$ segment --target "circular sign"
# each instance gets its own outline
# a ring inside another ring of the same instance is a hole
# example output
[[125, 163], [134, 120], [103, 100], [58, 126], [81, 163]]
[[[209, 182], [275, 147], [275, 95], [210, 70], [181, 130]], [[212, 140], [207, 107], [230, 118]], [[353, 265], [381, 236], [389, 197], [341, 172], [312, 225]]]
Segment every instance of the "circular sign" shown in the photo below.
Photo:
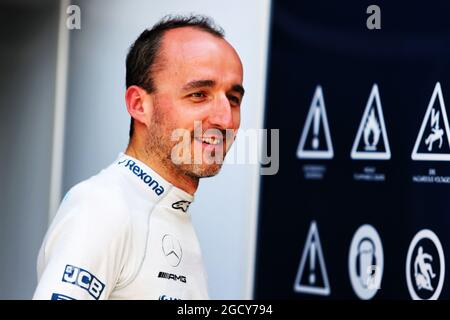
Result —
[[415, 300], [437, 300], [442, 290], [445, 276], [445, 259], [443, 249], [440, 241], [435, 232], [425, 229], [418, 232], [414, 237], [408, 249], [406, 264], [406, 275], [408, 290], [411, 296]]
[[356, 232], [353, 237], [350, 247], [348, 259], [349, 274], [352, 286], [354, 291], [360, 299], [368, 300], [373, 298], [380, 288], [383, 273], [384, 263], [384, 257], [382, 243], [378, 233], [373, 226], [366, 224], [360, 227]]

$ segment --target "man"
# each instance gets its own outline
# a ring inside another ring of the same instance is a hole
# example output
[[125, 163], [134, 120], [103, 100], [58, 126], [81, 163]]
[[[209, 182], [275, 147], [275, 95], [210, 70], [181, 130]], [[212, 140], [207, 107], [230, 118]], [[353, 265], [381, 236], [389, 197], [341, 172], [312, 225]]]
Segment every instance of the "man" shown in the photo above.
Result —
[[131, 117], [130, 142], [124, 154], [120, 154], [117, 160], [98, 174], [72, 188], [65, 197], [41, 247], [38, 259], [38, 284], [34, 299], [208, 299], [206, 278], [199, 245], [188, 210], [200, 178], [213, 176], [219, 172], [224, 157], [233, 140], [240, 123], [240, 105], [244, 94], [242, 65], [237, 53], [224, 38], [223, 31], [214, 25], [210, 19], [200, 16], [185, 17], [166, 17], [151, 29], [143, 32], [131, 47], [126, 60], [126, 106]]

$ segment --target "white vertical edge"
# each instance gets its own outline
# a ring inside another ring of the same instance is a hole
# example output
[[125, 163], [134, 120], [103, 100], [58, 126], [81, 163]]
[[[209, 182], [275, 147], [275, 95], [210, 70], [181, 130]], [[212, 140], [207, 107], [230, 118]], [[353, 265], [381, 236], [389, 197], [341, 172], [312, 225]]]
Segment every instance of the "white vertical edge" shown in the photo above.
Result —
[[61, 199], [62, 185], [62, 177], [64, 154], [63, 156], [64, 148], [65, 116], [66, 108], [66, 99], [68, 68], [69, 40], [69, 31], [66, 25], [67, 14], [66, 12], [67, 8], [70, 4], [70, 0], [61, 0], [59, 11], [58, 36], [57, 43], [57, 51], [55, 87], [54, 106], [53, 131], [51, 169], [48, 220], [48, 224], [50, 224], [58, 208]]
[[[253, 298], [254, 283], [257, 242], [257, 236], [258, 216], [259, 206], [260, 184], [260, 165], [254, 165], [252, 172], [252, 182], [250, 199], [251, 201], [248, 219], [249, 232], [247, 238], [247, 259], [245, 275], [244, 294], [244, 299], [248, 300]], [[263, 128], [264, 123], [266, 89], [268, 62], [268, 48], [271, 14], [271, 0], [268, 0], [263, 3], [264, 7], [263, 14], [260, 19], [261, 29], [260, 35], [261, 47], [259, 59], [260, 63], [260, 72], [262, 80], [259, 84], [259, 93], [257, 105], [261, 108], [256, 123], [256, 128], [259, 129]], [[263, 144], [262, 135], [258, 135], [258, 149], [262, 155], [262, 146]], [[266, 139], [270, 139], [270, 134], [269, 132]]]

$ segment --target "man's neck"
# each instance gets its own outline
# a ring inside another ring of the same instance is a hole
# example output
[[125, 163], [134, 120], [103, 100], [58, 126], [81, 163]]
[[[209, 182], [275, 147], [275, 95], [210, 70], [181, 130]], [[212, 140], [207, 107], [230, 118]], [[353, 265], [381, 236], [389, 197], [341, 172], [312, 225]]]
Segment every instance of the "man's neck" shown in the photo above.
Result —
[[149, 156], [144, 152], [139, 152], [139, 149], [130, 144], [124, 153], [144, 163], [157, 173], [164, 179], [176, 187], [183, 190], [189, 194], [194, 195], [198, 187], [199, 180], [196, 178], [188, 176], [180, 172], [176, 172], [175, 170], [169, 170], [161, 161]]

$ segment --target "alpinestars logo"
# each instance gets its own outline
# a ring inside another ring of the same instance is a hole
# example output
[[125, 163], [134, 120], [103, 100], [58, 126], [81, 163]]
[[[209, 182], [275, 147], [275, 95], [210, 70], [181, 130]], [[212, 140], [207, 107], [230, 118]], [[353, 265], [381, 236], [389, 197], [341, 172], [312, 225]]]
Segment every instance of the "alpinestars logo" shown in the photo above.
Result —
[[117, 163], [120, 165], [126, 162], [125, 167], [125, 168], [129, 168], [129, 170], [139, 178], [146, 184], [159, 196], [164, 192], [164, 187], [159, 185], [158, 181], [152, 178], [152, 177], [136, 164], [136, 162], [130, 159], [125, 159]]
[[177, 209], [179, 209], [183, 211], [183, 212], [187, 212], [188, 209], [191, 202], [183, 200], [181, 200], [172, 204], [172, 208]]
[[171, 279], [175, 281], [179, 281], [184, 283], [188, 282], [186, 280], [186, 276], [179, 276], [175, 274], [168, 273], [160, 271], [158, 275], [158, 278]]

